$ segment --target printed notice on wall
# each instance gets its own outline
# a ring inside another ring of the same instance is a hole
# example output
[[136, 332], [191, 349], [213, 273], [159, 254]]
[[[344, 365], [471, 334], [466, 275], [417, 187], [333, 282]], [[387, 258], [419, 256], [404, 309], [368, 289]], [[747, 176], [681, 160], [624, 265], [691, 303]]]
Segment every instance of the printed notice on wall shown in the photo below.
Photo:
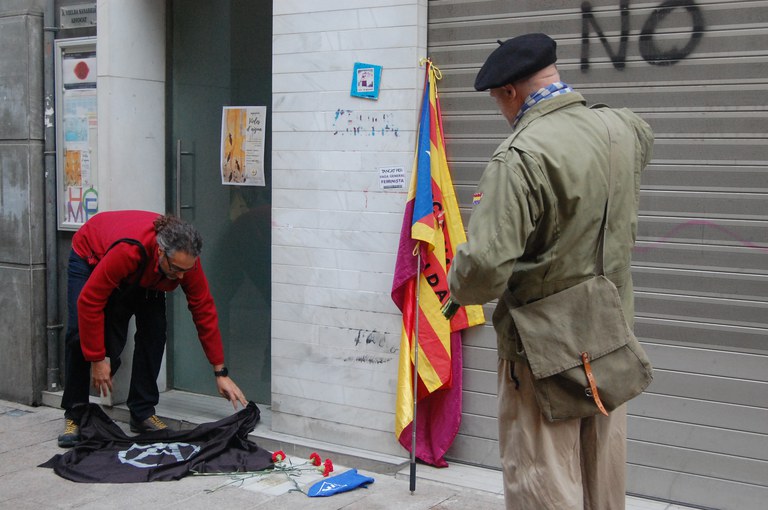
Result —
[[249, 107], [224, 107], [222, 115], [221, 166], [222, 184], [229, 185], [256, 186], [265, 186], [264, 165], [265, 137], [266, 106], [251, 106]]
[[378, 167], [379, 175], [380, 188], [385, 190], [390, 189], [405, 189], [405, 171], [404, 167]]

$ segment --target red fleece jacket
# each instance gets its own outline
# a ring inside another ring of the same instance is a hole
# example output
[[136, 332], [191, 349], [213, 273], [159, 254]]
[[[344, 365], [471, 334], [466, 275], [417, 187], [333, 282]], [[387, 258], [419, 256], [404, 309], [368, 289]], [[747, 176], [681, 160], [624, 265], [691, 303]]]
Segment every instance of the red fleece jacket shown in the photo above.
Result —
[[159, 215], [153, 212], [141, 211], [114, 211], [99, 213], [86, 222], [73, 237], [72, 244], [74, 251], [94, 268], [78, 299], [78, 312], [82, 351], [87, 361], [99, 361], [105, 359], [104, 330], [104, 310], [111, 293], [122, 283], [134, 282], [141, 260], [140, 250], [136, 245], [120, 243], [106, 253], [111, 244], [122, 238], [136, 239], [145, 247], [148, 257], [146, 265], [139, 282], [140, 287], [155, 291], [172, 291], [180, 285], [185, 294], [202, 346], [211, 365], [224, 363], [224, 355], [216, 308], [204, 273], [198, 258], [194, 267], [179, 280], [168, 280], [159, 269], [158, 247], [153, 222]]

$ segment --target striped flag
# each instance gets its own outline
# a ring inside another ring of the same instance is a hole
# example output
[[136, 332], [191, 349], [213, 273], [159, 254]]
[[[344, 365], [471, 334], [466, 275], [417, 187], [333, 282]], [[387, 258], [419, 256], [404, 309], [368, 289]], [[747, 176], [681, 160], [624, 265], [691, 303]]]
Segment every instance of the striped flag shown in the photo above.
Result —
[[[437, 466], [447, 466], [443, 456], [452, 443], [458, 430], [461, 418], [461, 329], [486, 322], [480, 305], [461, 308], [450, 321], [442, 315], [441, 308], [450, 297], [446, 276], [454, 253], [454, 247], [466, 241], [465, 234], [447, 163], [440, 108], [436, 86], [440, 72], [426, 59], [426, 73], [416, 152], [394, 273], [392, 299], [403, 313], [403, 319], [398, 378], [395, 433], [399, 442], [411, 452], [413, 417], [413, 360], [416, 337], [416, 314], [418, 314], [418, 369], [416, 455], [421, 461]], [[421, 256], [421, 267], [417, 268], [419, 252]], [[417, 311], [417, 277], [419, 298]]]

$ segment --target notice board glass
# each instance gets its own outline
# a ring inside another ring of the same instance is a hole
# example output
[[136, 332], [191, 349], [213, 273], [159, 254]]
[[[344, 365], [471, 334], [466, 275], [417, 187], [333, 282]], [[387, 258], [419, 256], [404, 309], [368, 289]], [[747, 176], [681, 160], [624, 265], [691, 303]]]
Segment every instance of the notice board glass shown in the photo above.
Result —
[[60, 230], [76, 230], [99, 210], [98, 161], [98, 140], [96, 42], [95, 36], [90, 38], [64, 39], [55, 41], [55, 100], [57, 183], [57, 210], [58, 226]]

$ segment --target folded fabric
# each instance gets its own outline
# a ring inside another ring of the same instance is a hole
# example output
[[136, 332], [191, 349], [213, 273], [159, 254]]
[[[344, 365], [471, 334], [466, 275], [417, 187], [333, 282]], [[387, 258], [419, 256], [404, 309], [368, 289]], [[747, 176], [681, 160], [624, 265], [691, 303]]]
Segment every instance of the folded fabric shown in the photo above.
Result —
[[350, 491], [374, 482], [373, 478], [359, 474], [356, 469], [352, 469], [341, 474], [318, 481], [307, 491], [307, 495], [311, 497], [319, 497], [330, 496], [338, 493]]
[[260, 412], [256, 404], [250, 401], [245, 409], [215, 422], [201, 424], [189, 431], [176, 431], [169, 429], [128, 436], [110, 419], [98, 405], [90, 403], [81, 421], [81, 431], [82, 441], [66, 453], [56, 455], [40, 467], [52, 468], [59, 476], [76, 482], [95, 483], [123, 483], [177, 480], [191, 473], [224, 473], [258, 471], [273, 468], [271, 453], [261, 448], [248, 437], [260, 418]]

